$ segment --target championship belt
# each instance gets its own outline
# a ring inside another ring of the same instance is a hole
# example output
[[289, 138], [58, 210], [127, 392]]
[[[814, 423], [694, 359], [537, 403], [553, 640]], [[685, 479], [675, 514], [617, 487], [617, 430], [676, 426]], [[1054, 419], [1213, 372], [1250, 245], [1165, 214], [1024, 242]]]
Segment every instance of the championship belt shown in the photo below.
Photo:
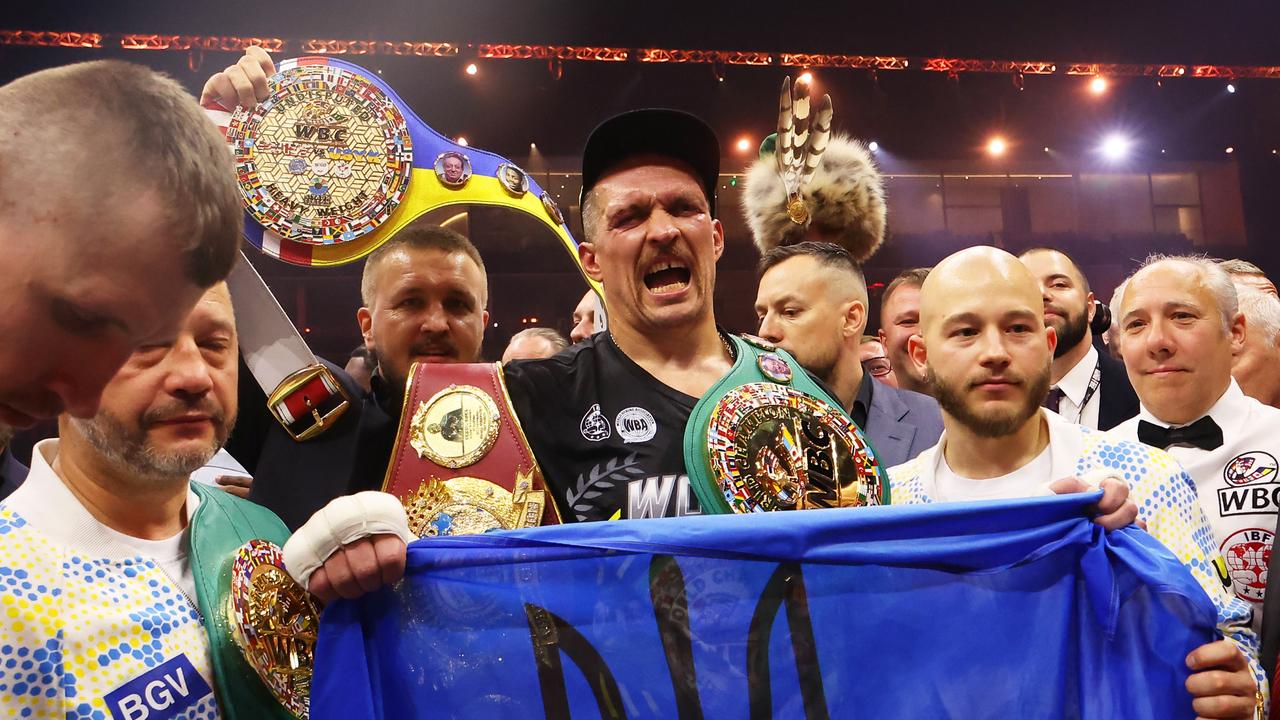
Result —
[[398, 497], [406, 508], [410, 529], [420, 537], [484, 533], [489, 530], [521, 528], [561, 522], [555, 504], [546, 491], [544, 479], [511, 406], [500, 364], [414, 364], [411, 370], [395, 447], [382, 490]]
[[786, 352], [760, 338], [732, 338], [738, 353], [732, 370], [697, 402], [686, 427], [684, 454], [689, 479], [704, 513], [736, 513], [889, 504], [889, 483], [867, 440], [837, 402], [804, 372]]
[[[332, 57], [303, 57], [281, 61], [269, 82], [269, 96], [252, 110], [206, 105], [205, 110], [225, 136], [234, 158], [239, 186], [246, 209], [244, 238], [268, 256], [299, 266], [335, 266], [361, 260], [406, 225], [427, 212], [451, 205], [504, 206], [530, 215], [544, 224], [559, 240], [577, 266], [577, 244], [556, 201], [522, 168], [499, 155], [453, 142], [423, 123], [377, 74]], [[340, 385], [314, 356], [249, 263], [244, 260], [230, 279], [245, 362], [268, 396], [269, 410], [294, 439], [305, 440], [329, 428], [349, 404]], [[601, 285], [583, 275], [600, 297]]]

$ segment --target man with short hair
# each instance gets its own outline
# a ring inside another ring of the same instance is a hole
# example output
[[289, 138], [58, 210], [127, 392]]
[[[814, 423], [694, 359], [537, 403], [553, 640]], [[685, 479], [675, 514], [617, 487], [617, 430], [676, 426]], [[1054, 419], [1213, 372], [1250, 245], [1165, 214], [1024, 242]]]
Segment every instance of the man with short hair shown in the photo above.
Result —
[[[58, 437], [37, 444], [28, 481], [0, 505], [0, 576], [24, 580], [0, 585], [0, 637], [0, 706], [35, 718], [91, 717], [140, 718], [167, 709], [165, 717], [290, 718], [230, 643], [224, 565], [226, 552], [253, 538], [282, 544], [288, 532], [276, 517], [263, 508], [188, 480], [189, 474], [206, 463], [226, 440], [236, 418], [237, 338], [229, 292], [221, 283], [205, 293], [171, 340], [138, 348], [106, 386], [98, 412], [91, 420], [61, 416]], [[287, 631], [272, 638], [286, 651], [298, 640]], [[294, 630], [315, 633], [315, 615]]]
[[102, 388], [136, 347], [167, 342], [205, 289], [227, 276], [236, 258], [243, 216], [227, 146], [193, 99], [176, 81], [141, 66], [113, 60], [77, 64], [32, 73], [0, 88], [0, 308], [0, 422], [20, 429], [64, 411], [81, 418], [94, 415]]
[[1230, 276], [1213, 261], [1191, 256], [1152, 256], [1129, 278], [1117, 315], [1120, 328], [1120, 347], [1129, 376], [1141, 401], [1141, 414], [1114, 429], [1113, 434], [1167, 450], [1188, 472], [1195, 484], [1219, 549], [1226, 560], [1235, 594], [1255, 607], [1254, 629], [1259, 629], [1277, 512], [1275, 486], [1280, 455], [1280, 411], [1245, 395], [1232, 377], [1232, 360], [1243, 348], [1247, 329]]
[[1070, 420], [1094, 429], [1107, 430], [1138, 414], [1138, 402], [1122, 363], [1100, 354], [1094, 346], [1091, 326], [1096, 310], [1093, 293], [1088, 282], [1072, 258], [1060, 250], [1038, 247], [1023, 252], [1019, 258], [1039, 281], [1044, 303], [1045, 321], [1054, 327], [1058, 341], [1052, 365], [1051, 382], [1046, 407]]
[[531, 327], [520, 331], [513, 335], [502, 356], [502, 363], [505, 364], [513, 360], [541, 359], [552, 357], [568, 346], [567, 340], [553, 329], [542, 327]]
[[918, 374], [916, 367], [910, 362], [907, 346], [908, 341], [917, 331], [919, 316], [919, 298], [920, 288], [930, 272], [930, 267], [903, 270], [889, 283], [882, 294], [881, 303], [879, 338], [887, 352], [899, 384], [899, 388], [922, 394], [929, 394], [930, 388], [924, 377]]
[[898, 384], [892, 363], [887, 356], [887, 352], [877, 336], [873, 335], [863, 335], [859, 349], [859, 358], [865, 371], [870, 374], [872, 378], [891, 387], [897, 388]]
[[1219, 629], [1227, 639], [1198, 647], [1185, 661], [1193, 673], [1186, 683], [1198, 715], [1205, 718], [1251, 718], [1266, 682], [1257, 661], [1257, 638], [1249, 624], [1249, 608], [1226, 592], [1214, 568], [1218, 554], [1191, 480], [1166, 453], [1092, 431], [1039, 407], [1048, 389], [1056, 332], [1044, 319], [1044, 305], [1038, 281], [1016, 257], [993, 247], [975, 247], [955, 254], [940, 262], [922, 285], [919, 334], [910, 340], [911, 358], [933, 386], [947, 428], [938, 444], [907, 464], [889, 470], [895, 504], [1005, 499], [1040, 495], [1057, 485], [1082, 486], [1081, 477], [1106, 476], [1101, 485], [1110, 492], [1126, 480], [1148, 530], [1188, 568], [1219, 610]]
[[857, 425], [866, 433], [879, 461], [887, 468], [905, 462], [936, 443], [943, 427], [936, 402], [924, 395], [877, 384], [864, 370], [860, 357], [860, 346], [867, 319], [868, 304], [865, 279], [849, 251], [831, 243], [806, 241], [798, 244], [776, 246], [764, 254], [759, 263], [760, 280], [754, 309], [760, 320], [758, 335], [790, 352], [803, 367], [827, 384]]
[[1280, 297], [1274, 284], [1261, 268], [1253, 263], [1240, 259], [1227, 259], [1218, 261], [1218, 265], [1231, 276], [1234, 283], [1249, 286], [1272, 296]]
[[1232, 375], [1244, 394], [1272, 407], [1280, 408], [1280, 299], [1273, 295], [1236, 281], [1235, 286], [1238, 294], [1239, 308], [1246, 320], [1244, 345], [1232, 358]]

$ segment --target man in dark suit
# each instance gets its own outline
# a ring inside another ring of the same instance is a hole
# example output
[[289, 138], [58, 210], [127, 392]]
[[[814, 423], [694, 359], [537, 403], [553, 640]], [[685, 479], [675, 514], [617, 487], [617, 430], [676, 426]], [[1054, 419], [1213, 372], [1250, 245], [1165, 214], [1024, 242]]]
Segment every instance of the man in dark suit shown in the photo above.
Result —
[[928, 396], [875, 382], [860, 362], [860, 346], [867, 319], [868, 300], [865, 280], [853, 257], [840, 246], [819, 241], [775, 247], [764, 255], [759, 266], [761, 275], [755, 306], [760, 322], [759, 335], [789, 351], [805, 368], [827, 384], [860, 428], [866, 433], [881, 464], [888, 468], [908, 461], [937, 442], [942, 431], [941, 413], [935, 401]]
[[0, 425], [0, 501], [14, 492], [26, 478], [28, 468], [17, 460], [9, 446], [14, 434], [14, 430], [8, 426]]
[[1058, 339], [1051, 370], [1051, 388], [1045, 406], [1072, 421], [1095, 429], [1108, 430], [1138, 414], [1139, 402], [1130, 382], [1123, 363], [1095, 349], [1091, 325], [1096, 309], [1089, 283], [1071, 257], [1059, 250], [1048, 248], [1032, 248], [1019, 256], [1023, 263], [1039, 281], [1043, 298], [1046, 324], [1054, 328]]

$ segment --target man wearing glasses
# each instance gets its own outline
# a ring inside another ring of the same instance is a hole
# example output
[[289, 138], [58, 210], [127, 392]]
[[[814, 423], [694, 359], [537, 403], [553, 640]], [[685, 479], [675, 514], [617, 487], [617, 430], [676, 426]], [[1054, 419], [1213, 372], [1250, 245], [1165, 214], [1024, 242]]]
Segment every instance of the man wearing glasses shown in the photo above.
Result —
[[892, 370], [881, 351], [879, 360], [869, 361], [870, 369], [864, 371], [860, 348], [866, 324], [868, 300], [865, 279], [851, 254], [840, 246], [822, 242], [806, 242], [772, 248], [759, 263], [760, 279], [755, 307], [760, 322], [759, 335], [791, 353], [801, 365], [825, 383], [867, 435], [882, 465], [889, 468], [907, 461], [938, 442], [942, 429], [940, 410], [933, 398], [872, 380], [876, 373]]
[[875, 380], [895, 388], [899, 387], [896, 374], [884, 346], [876, 335], [863, 335], [859, 351], [859, 357], [864, 370]]

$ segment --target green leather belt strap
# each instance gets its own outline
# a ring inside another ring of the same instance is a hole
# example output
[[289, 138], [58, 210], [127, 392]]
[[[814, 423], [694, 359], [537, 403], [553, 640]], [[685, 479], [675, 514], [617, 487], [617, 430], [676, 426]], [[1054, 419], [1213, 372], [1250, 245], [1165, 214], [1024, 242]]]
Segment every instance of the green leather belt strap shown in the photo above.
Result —
[[[709, 437], [710, 424], [713, 412], [724, 397], [741, 386], [758, 383], [782, 384], [830, 407], [830, 412], [837, 413], [848, 421], [854, 433], [874, 457], [874, 450], [837, 400], [809, 375], [790, 354], [757, 337], [746, 340], [737, 336], [730, 336], [736, 351], [736, 359], [730, 371], [698, 401], [686, 426], [684, 441], [685, 462], [690, 484], [698, 497], [703, 514], [716, 514], [733, 512], [713, 473]], [[890, 500], [888, 479], [879, 463], [875, 463], [880, 480], [879, 504], [888, 504]]]
[[286, 526], [269, 510], [219, 490], [192, 483], [191, 487], [201, 501], [191, 521], [190, 542], [190, 559], [200, 605], [209, 639], [216, 692], [223, 717], [229, 720], [240, 718], [292, 720], [293, 715], [280, 705], [244, 657], [232, 638], [228, 614], [231, 567], [238, 548], [249, 540], [262, 539], [282, 546], [290, 534]]

